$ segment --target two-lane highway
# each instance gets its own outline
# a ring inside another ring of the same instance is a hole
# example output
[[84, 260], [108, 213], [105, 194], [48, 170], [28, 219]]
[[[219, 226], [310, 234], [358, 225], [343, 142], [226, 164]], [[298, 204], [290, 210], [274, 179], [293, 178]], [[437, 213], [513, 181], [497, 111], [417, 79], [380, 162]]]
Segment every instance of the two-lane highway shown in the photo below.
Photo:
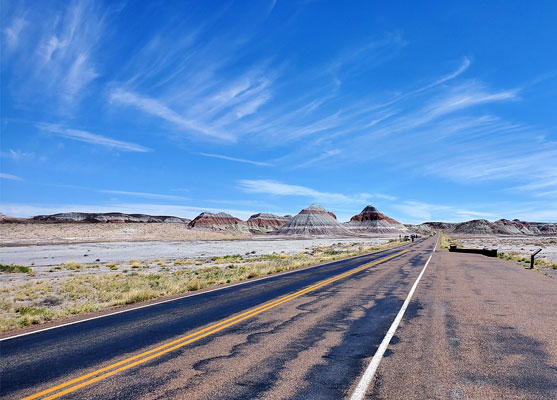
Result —
[[[349, 395], [381, 342], [434, 248], [436, 238], [428, 238], [415, 243], [358, 257], [235, 285], [138, 309], [1, 341], [2, 377], [0, 395], [4, 398], [55, 398], [63, 396], [71, 398], [340, 398]], [[411, 318], [416, 312], [410, 304], [406, 315]]]

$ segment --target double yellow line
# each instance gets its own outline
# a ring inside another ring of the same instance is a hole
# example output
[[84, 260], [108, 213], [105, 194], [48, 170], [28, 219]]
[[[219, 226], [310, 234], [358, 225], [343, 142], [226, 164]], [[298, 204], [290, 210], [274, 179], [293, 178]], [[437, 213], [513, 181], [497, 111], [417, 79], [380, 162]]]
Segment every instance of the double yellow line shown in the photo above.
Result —
[[24, 398], [21, 400], [31, 400], [47, 395], [43, 400], [57, 398], [86, 386], [105, 379], [113, 375], [141, 364], [199, 340], [261, 313], [339, 280], [357, 273], [363, 270], [396, 257], [409, 251], [408, 249], [363, 265], [328, 279], [319, 282], [308, 287], [293, 293], [257, 307], [207, 327], [145, 352], [138, 354], [53, 387]]

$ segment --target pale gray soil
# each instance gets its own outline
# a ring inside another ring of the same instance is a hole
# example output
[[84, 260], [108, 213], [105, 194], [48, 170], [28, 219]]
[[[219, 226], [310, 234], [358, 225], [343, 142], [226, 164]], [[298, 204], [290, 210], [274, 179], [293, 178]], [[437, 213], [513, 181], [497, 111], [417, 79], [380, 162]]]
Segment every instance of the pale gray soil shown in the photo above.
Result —
[[[130, 268], [130, 260], [136, 260], [141, 263], [145, 262], [149, 267], [149, 272], [156, 272], [161, 269], [173, 268], [172, 261], [176, 259], [190, 260], [187, 266], [193, 268], [206, 266], [211, 263], [211, 257], [215, 257], [239, 254], [243, 256], [247, 254], [251, 257], [262, 255], [283, 253], [293, 255], [302, 252], [310, 252], [317, 247], [332, 246], [332, 250], [354, 251], [361, 247], [375, 247], [386, 243], [391, 239], [387, 237], [371, 238], [294, 239], [273, 239], [261, 238], [248, 240], [190, 241], [105, 242], [99, 243], [80, 243], [61, 245], [22, 246], [0, 247], [0, 264], [7, 264], [31, 266], [34, 273], [32, 277], [26, 274], [0, 274], [0, 285], [45, 278], [50, 279], [78, 273], [92, 273], [96, 274], [117, 273]], [[83, 265], [100, 264], [102, 268], [72, 270], [67, 268], [54, 269], [52, 268], [70, 262], [75, 262]], [[105, 264], [114, 262], [120, 264], [112, 271]]]
[[88, 242], [154, 241], [201, 240], [228, 240], [238, 238], [248, 238], [252, 235], [236, 232], [214, 231], [191, 229], [185, 223], [30, 223], [22, 224], [6, 223], [0, 225], [0, 247], [7, 246], [59, 244], [64, 244]]
[[[498, 249], [498, 252], [509, 254], [514, 254], [529, 258], [534, 251], [541, 248], [542, 250], [537, 257], [545, 259], [553, 263], [557, 263], [557, 236], [487, 236], [479, 237], [459, 235], [451, 235], [451, 237], [458, 241], [463, 247], [472, 248], [489, 248]], [[557, 271], [550, 268], [539, 267], [542, 271], [554, 277], [557, 277]]]
[[463, 247], [480, 248], [486, 247], [489, 248], [496, 248], [501, 252], [507, 253], [511, 252], [515, 252], [522, 255], [529, 255], [537, 249], [542, 248], [542, 252], [538, 255], [556, 263], [557, 261], [557, 236], [543, 236], [539, 237], [519, 236], [499, 236], [477, 237], [452, 235], [450, 236], [462, 243]]

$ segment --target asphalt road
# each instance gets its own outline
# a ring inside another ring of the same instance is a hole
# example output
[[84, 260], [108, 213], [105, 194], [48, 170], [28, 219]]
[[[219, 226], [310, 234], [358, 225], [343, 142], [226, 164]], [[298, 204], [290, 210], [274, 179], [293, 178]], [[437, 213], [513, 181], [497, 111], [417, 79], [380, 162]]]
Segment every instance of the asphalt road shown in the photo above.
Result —
[[[19, 398], [43, 392], [39, 399], [64, 394], [64, 398], [94, 399], [131, 398], [243, 399], [254, 398], [283, 399], [336, 399], [349, 397], [386, 333], [430, 255], [437, 238], [429, 238], [407, 246], [298, 271], [98, 319], [0, 342], [1, 350], [0, 398]], [[367, 392], [369, 398], [451, 398], [552, 398], [556, 389], [556, 288], [554, 280], [532, 271], [526, 271], [511, 263], [479, 256], [436, 252], [377, 371], [376, 378]]]
[[[246, 398], [265, 397], [267, 391], [286, 383], [279, 376], [282, 371], [294, 371], [297, 392], [317, 391], [332, 398], [346, 391], [359, 374], [363, 359], [372, 354], [402, 303], [407, 292], [432, 250], [434, 239], [423, 241], [350, 259], [251, 282], [119, 314], [7, 340], [1, 342], [1, 372], [0, 397], [5, 398], [19, 398], [34, 394], [165, 344], [261, 305], [291, 294], [369, 263], [397, 255], [392, 259], [369, 267], [251, 317], [180, 348], [67, 394], [68, 398], [130, 398], [173, 397], [204, 398], [217, 396], [223, 398]], [[301, 351], [318, 351], [319, 356], [312, 365], [288, 367]], [[324, 361], [332, 366], [326, 373], [334, 372], [336, 384], [315, 385], [312, 376], [322, 375]], [[334, 361], [337, 353], [345, 360], [341, 363]], [[357, 353], [356, 357], [344, 357], [351, 352]], [[302, 390], [302, 381], [310, 385]]]

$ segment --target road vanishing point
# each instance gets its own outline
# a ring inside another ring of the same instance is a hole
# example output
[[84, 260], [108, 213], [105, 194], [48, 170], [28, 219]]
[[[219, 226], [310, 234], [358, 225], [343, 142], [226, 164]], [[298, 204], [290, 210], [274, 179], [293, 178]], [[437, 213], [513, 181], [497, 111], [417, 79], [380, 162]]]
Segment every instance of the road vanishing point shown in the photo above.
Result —
[[438, 249], [437, 235], [390, 249], [193, 294], [174, 299], [0, 339], [1, 363], [0, 397], [4, 399], [315, 399], [500, 399], [557, 399], [557, 286], [554, 279], [505, 261], [472, 254], [449, 253]]

